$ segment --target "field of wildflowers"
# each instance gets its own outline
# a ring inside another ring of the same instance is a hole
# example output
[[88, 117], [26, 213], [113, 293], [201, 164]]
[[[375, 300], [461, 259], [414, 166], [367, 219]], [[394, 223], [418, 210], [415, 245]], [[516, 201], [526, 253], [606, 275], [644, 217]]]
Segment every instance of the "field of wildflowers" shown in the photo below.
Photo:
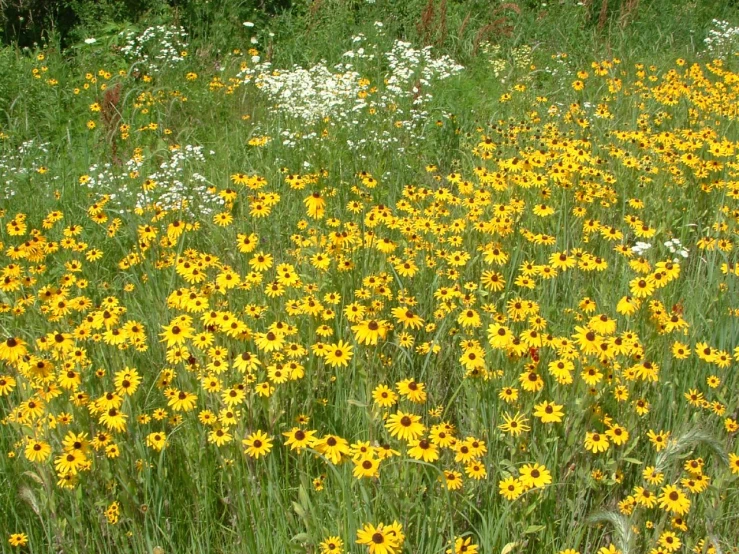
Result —
[[71, 55], [50, 44], [0, 54], [14, 79], [0, 86], [0, 371], [0, 529], [3, 552], [189, 552], [666, 554], [739, 552], [739, 127], [739, 25], [718, 19], [691, 49], [645, 57], [570, 53], [520, 41], [512, 45], [478, 33], [464, 51], [407, 41], [380, 18], [364, 22], [317, 57], [279, 54], [282, 44], [266, 24], [243, 22], [243, 44], [213, 58], [178, 25], [157, 23], [85, 38]]

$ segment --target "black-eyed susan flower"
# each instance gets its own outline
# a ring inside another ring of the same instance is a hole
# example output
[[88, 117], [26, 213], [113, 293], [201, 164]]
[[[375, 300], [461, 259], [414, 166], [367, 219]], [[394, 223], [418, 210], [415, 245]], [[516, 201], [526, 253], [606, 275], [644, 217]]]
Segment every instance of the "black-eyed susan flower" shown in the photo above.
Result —
[[532, 464], [524, 464], [519, 470], [520, 477], [519, 478], [520, 482], [524, 489], [539, 488], [546, 486], [552, 482], [551, 474], [545, 466], [534, 463]]
[[260, 430], [256, 430], [241, 441], [245, 448], [244, 452], [250, 457], [259, 459], [259, 457], [266, 456], [271, 450], [273, 445], [271, 439], [267, 434]]
[[343, 549], [344, 544], [342, 539], [338, 536], [330, 536], [320, 542], [319, 546], [321, 554], [343, 554], [344, 550]]
[[28, 542], [28, 538], [27, 534], [23, 533], [12, 533], [8, 539], [8, 543], [13, 547], [20, 547], [25, 546]]
[[354, 460], [354, 465], [353, 474], [356, 479], [366, 478], [373, 478], [378, 476], [380, 461], [379, 459], [372, 456], [369, 456]]
[[381, 523], [376, 527], [369, 523], [364, 525], [361, 529], [357, 530], [357, 544], [368, 546], [369, 554], [395, 554], [400, 551], [402, 543], [398, 535], [386, 526]]
[[400, 410], [396, 413], [388, 416], [386, 426], [391, 435], [405, 441], [415, 440], [424, 432], [426, 428], [421, 422], [421, 417], [410, 413], [406, 413]]
[[661, 489], [661, 495], [658, 497], [659, 507], [666, 511], [680, 515], [686, 514], [689, 510], [691, 505], [691, 501], [680, 488], [673, 485], [667, 485]]

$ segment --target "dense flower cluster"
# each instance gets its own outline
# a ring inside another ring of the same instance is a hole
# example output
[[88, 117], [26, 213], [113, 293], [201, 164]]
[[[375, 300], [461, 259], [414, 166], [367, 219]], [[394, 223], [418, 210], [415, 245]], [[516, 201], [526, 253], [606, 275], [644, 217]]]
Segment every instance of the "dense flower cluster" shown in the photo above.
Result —
[[183, 210], [192, 215], [194, 214], [208, 216], [224, 205], [225, 201], [203, 175], [194, 169], [202, 167], [206, 162], [206, 152], [202, 146], [187, 145], [179, 146], [175, 148], [170, 148], [170, 158], [161, 162], [156, 170], [147, 176], [145, 187], [137, 193], [135, 205], [138, 210], [154, 205], [163, 210]]
[[713, 28], [709, 30], [704, 41], [706, 51], [710, 56], [723, 59], [727, 59], [728, 57], [737, 53], [739, 46], [739, 27], [734, 27], [727, 21], [713, 19]]
[[[284, 144], [265, 135], [252, 137], [249, 153], [219, 170], [201, 145], [180, 145], [159, 124], [140, 126], [134, 142], [152, 133], [167, 146], [153, 152], [136, 145], [128, 162], [95, 164], [76, 178], [84, 209], [61, 197], [51, 210], [36, 214], [7, 201], [0, 210], [0, 401], [10, 460], [24, 471], [40, 468], [50, 477], [49, 495], [87, 488], [104, 495], [99, 512], [111, 526], [134, 525], [137, 516], [110, 475], [132, 483], [147, 469], [193, 450], [221, 460], [224, 476], [238, 463], [266, 482], [279, 477], [281, 486], [309, 475], [316, 495], [332, 487], [359, 500], [387, 485], [397, 495], [410, 474], [425, 502], [443, 498], [456, 522], [439, 551], [478, 553], [477, 502], [526, 516], [544, 504], [581, 494], [630, 518], [646, 552], [711, 551], [705, 515], [739, 473], [736, 379], [739, 345], [731, 327], [737, 315], [739, 203], [738, 75], [718, 63], [687, 65], [681, 60], [666, 71], [604, 59], [581, 71], [567, 89], [569, 104], [530, 94], [529, 80], [515, 83], [499, 100], [502, 111], [513, 99], [527, 102], [527, 113], [473, 127], [459, 135], [464, 159], [443, 170], [431, 158], [415, 165], [414, 179], [393, 189], [373, 167], [337, 173], [301, 160], [276, 172], [259, 160], [262, 153], [284, 154]], [[398, 41], [384, 57], [390, 69], [376, 86], [353, 65], [277, 71], [264, 64], [245, 69], [230, 82], [185, 80], [202, 93], [232, 92], [247, 81], [303, 124], [361, 121], [358, 131], [386, 146], [372, 109], [412, 122], [425, 118], [433, 84], [462, 70], [450, 60]], [[376, 554], [399, 554], [416, 522], [402, 514], [314, 538], [310, 548], [337, 554], [351, 541]], [[618, 543], [607, 534], [587, 540], [597, 554], [621, 553]], [[582, 538], [565, 532], [561, 524], [557, 547], [581, 547]], [[16, 531], [8, 543], [23, 548], [29, 537]], [[531, 50], [521, 49], [514, 63], [530, 63]], [[377, 55], [357, 47], [351, 60]], [[705, 306], [689, 303], [690, 295], [708, 299]]]
[[[43, 161], [48, 154], [48, 143], [40, 143], [32, 139], [23, 142], [16, 148], [4, 153], [0, 158], [0, 191], [5, 198], [10, 198], [23, 189], [28, 176], [34, 173], [44, 175], [48, 170]], [[1, 142], [8, 137], [0, 137]]]
[[[277, 69], [267, 62], [251, 65], [245, 64], [238, 76], [245, 83], [253, 83], [269, 100], [275, 112], [312, 124], [323, 122], [332, 127], [350, 132], [346, 144], [354, 150], [360, 150], [370, 144], [399, 148], [400, 139], [388, 129], [377, 130], [367, 125], [368, 119], [377, 119], [376, 114], [392, 114], [395, 128], [404, 130], [417, 140], [423, 139], [419, 129], [427, 120], [430, 115], [426, 108], [432, 99], [431, 89], [434, 83], [445, 80], [462, 71], [463, 67], [447, 56], [434, 57], [431, 48], [415, 49], [409, 42], [395, 41], [390, 51], [380, 52], [377, 44], [368, 44], [365, 35], [358, 35], [352, 38], [354, 48], [344, 53], [346, 61], [329, 68], [324, 61], [308, 68]], [[299, 131], [291, 127], [282, 131], [284, 145], [295, 146], [298, 141], [313, 140], [329, 136], [327, 128], [324, 133]], [[388, 67], [380, 83], [374, 83], [360, 72], [371, 67], [369, 62], [383, 58]]]
[[289, 70], [274, 70], [268, 73], [271, 64], [265, 63], [259, 68], [266, 73], [260, 73], [256, 79], [256, 85], [275, 103], [275, 109], [287, 112], [291, 116], [313, 123], [321, 119], [342, 113], [344, 109], [353, 110], [355, 106], [346, 106], [354, 103], [363, 87], [360, 83], [360, 74], [341, 65], [335, 66], [332, 71], [323, 62], [306, 69], [296, 66]]
[[184, 28], [169, 26], [160, 25], [149, 27], [139, 33], [132, 31], [121, 32], [121, 38], [125, 41], [120, 53], [134, 66], [140, 65], [151, 73], [156, 73], [164, 69], [173, 67], [184, 60], [187, 56], [188, 36]]

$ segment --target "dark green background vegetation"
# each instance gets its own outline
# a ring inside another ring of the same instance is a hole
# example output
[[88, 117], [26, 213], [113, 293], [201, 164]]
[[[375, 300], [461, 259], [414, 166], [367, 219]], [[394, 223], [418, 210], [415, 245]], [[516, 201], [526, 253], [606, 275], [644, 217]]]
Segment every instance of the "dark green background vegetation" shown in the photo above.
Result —
[[379, 18], [393, 24], [398, 35], [450, 48], [466, 38], [476, 41], [491, 36], [497, 39], [539, 41], [564, 47], [592, 41], [596, 49], [653, 50], [688, 47], [703, 39], [704, 30], [713, 18], [732, 18], [738, 11], [736, 0], [555, 0], [548, 2], [537, 0], [377, 0], [371, 3], [364, 0], [2, 0], [0, 4], [0, 39], [4, 44], [30, 48], [35, 44], [53, 42], [66, 49], [88, 36], [96, 36], [127, 25], [146, 25], [158, 22], [179, 23], [195, 39], [203, 39], [216, 48], [230, 47], [243, 37], [242, 21], [250, 20], [286, 34], [294, 41], [324, 33], [347, 32], [356, 26]]

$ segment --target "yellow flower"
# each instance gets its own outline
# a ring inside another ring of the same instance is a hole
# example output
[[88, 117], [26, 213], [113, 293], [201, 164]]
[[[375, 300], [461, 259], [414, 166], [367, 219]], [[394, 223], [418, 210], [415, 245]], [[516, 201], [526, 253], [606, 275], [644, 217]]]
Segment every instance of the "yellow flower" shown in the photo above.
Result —
[[325, 539], [319, 544], [321, 554], [343, 554], [343, 542], [341, 538], [337, 536], [330, 536]]
[[503, 414], [504, 423], [497, 427], [506, 433], [516, 436], [524, 432], [528, 432], [530, 428], [527, 424], [528, 420], [517, 412], [514, 416], [510, 416], [507, 412]]
[[514, 500], [520, 496], [524, 492], [524, 488], [519, 480], [511, 476], [499, 482], [499, 493], [508, 500]]
[[607, 451], [609, 447], [609, 443], [607, 435], [594, 432], [587, 432], [585, 440], [585, 448], [590, 451], [594, 453], [599, 453]]
[[28, 536], [24, 533], [14, 533], [9, 536], [8, 541], [10, 545], [14, 547], [18, 547], [25, 546], [28, 542]]
[[401, 547], [402, 542], [397, 534], [381, 523], [376, 527], [371, 524], [365, 524], [363, 528], [357, 531], [357, 544], [366, 545], [370, 554], [395, 554], [399, 552]]
[[245, 447], [245, 453], [252, 458], [258, 458], [267, 455], [271, 450], [273, 445], [269, 436], [265, 433], [259, 430], [248, 435], [246, 439], [242, 440], [242, 443]]
[[563, 406], [552, 402], [545, 401], [534, 406], [535, 409], [534, 416], [539, 418], [544, 423], [556, 423], [561, 422], [564, 415], [562, 410]]
[[380, 460], [373, 457], [365, 457], [354, 461], [355, 466], [353, 472], [354, 477], [358, 479], [377, 477], [380, 463]]
[[532, 464], [526, 464], [519, 469], [520, 476], [519, 479], [521, 484], [524, 489], [538, 488], [546, 486], [552, 482], [551, 474], [550, 473], [545, 466], [534, 463]]
[[420, 422], [421, 417], [410, 413], [406, 413], [399, 410], [396, 414], [390, 415], [387, 419], [386, 427], [392, 436], [404, 440], [409, 441], [417, 439], [425, 430], [425, 426]]
[[453, 549], [447, 549], [446, 554], [478, 554], [478, 545], [474, 544], [471, 537], [467, 537], [465, 538], [456, 538]]

